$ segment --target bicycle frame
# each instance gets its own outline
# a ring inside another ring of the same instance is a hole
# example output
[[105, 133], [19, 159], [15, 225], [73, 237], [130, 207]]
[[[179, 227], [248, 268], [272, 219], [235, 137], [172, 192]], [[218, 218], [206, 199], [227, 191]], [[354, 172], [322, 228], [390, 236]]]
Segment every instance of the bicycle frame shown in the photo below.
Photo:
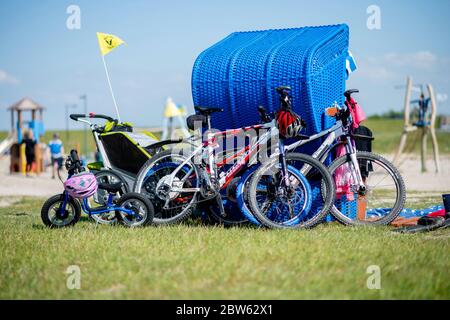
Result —
[[[81, 202], [80, 200], [82, 211], [89, 215], [95, 215], [113, 211], [120, 211], [125, 213], [129, 215], [135, 215], [135, 212], [122, 207], [117, 206], [113, 203], [114, 195], [115, 194], [109, 193], [108, 198], [106, 205], [99, 207], [93, 208], [89, 206], [88, 198], [84, 198]], [[64, 199], [59, 209], [63, 212], [67, 211], [66, 210], [66, 206], [70, 196], [69, 196], [68, 192], [64, 190], [63, 195], [64, 195]], [[69, 174], [68, 179], [73, 175]]]
[[92, 132], [94, 139], [95, 143], [102, 158], [103, 163], [104, 167], [108, 169], [112, 169], [112, 167], [109, 159], [103, 145], [100, 140], [99, 137], [99, 133], [95, 130], [97, 126], [93, 123], [85, 119], [80, 118], [80, 119], [76, 120], [85, 123], [89, 126]]
[[[351, 170], [353, 177], [358, 183], [358, 187], [363, 187], [365, 186], [358, 163], [356, 156], [356, 148], [354, 139], [349, 132], [349, 128], [344, 126], [341, 120], [337, 120], [336, 124], [330, 128], [309, 137], [308, 139], [299, 141], [295, 143], [285, 146], [285, 152], [290, 152], [303, 145], [323, 137], [327, 135], [327, 137], [317, 150], [313, 153], [312, 157], [319, 160], [323, 163], [333, 148], [343, 142], [334, 142], [338, 138], [343, 138], [346, 150], [346, 154], [350, 156], [354, 170]], [[306, 164], [300, 171], [302, 174], [306, 175], [310, 169]]]
[[[241, 129], [235, 129], [212, 133], [208, 133], [207, 140], [204, 144], [208, 151], [209, 166], [211, 178], [215, 180], [218, 178], [220, 189], [225, 188], [243, 167], [248, 164], [252, 156], [253, 156], [259, 152], [258, 148], [266, 143], [269, 138], [273, 136], [273, 130], [271, 127], [260, 125], [255, 125], [253, 126], [245, 127]], [[246, 146], [235, 153], [231, 156], [216, 164], [216, 160], [214, 156], [214, 151], [218, 145], [217, 142], [217, 137], [223, 136], [232, 137], [236, 136], [242, 132], [246, 132], [253, 130], [263, 129], [264, 128], [268, 129], [256, 142]], [[234, 159], [238, 159], [235, 164], [220, 177], [217, 169], [231, 163]]]
[[[259, 146], [263, 145], [267, 142], [269, 138], [275, 135], [273, 126], [257, 125], [241, 128], [228, 130], [217, 132], [207, 132], [207, 140], [198, 146], [188, 140], [184, 140], [195, 147], [194, 151], [170, 174], [170, 178], [167, 183], [172, 186], [173, 180], [178, 172], [195, 157], [202, 154], [205, 150], [208, 158], [207, 171], [209, 173], [210, 185], [214, 185], [210, 182], [218, 181], [217, 185], [219, 190], [225, 188], [239, 172], [244, 166], [248, 164], [252, 156], [259, 153]], [[266, 128], [269, 130], [259, 137], [255, 143], [244, 147], [217, 164], [214, 155], [215, 149], [219, 146], [216, 139], [223, 136], [232, 137], [237, 136], [239, 133]], [[172, 187], [172, 191], [177, 192], [195, 192], [200, 191], [200, 188], [180, 188]], [[218, 169], [232, 162], [233, 161], [237, 162], [228, 170], [220, 175], [218, 173]], [[192, 167], [181, 180], [182, 183], [191, 175], [194, 169]]]
[[[137, 214], [133, 211], [122, 207], [119, 207], [113, 204], [113, 195], [109, 194], [107, 205], [96, 208], [94, 208], [90, 207], [87, 197], [81, 201], [81, 207], [83, 211], [84, 212], [89, 215], [95, 215], [113, 211], [120, 211], [129, 215], [133, 215]], [[61, 205], [60, 210], [64, 210], [61, 212], [65, 212], [67, 203], [69, 199], [69, 195], [65, 190], [64, 192], [64, 200], [62, 204]]]

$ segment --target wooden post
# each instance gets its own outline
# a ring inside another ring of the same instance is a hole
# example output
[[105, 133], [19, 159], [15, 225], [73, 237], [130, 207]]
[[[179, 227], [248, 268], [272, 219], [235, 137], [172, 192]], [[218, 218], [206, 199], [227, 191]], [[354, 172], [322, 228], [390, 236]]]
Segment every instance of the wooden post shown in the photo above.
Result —
[[357, 220], [361, 221], [365, 221], [367, 217], [366, 215], [367, 213], [367, 200], [365, 196], [362, 196], [358, 195], [357, 204]]
[[14, 122], [14, 111], [15, 110], [11, 109], [11, 132], [15, 132], [16, 130]]
[[16, 111], [18, 112], [18, 125], [19, 129], [22, 129], [22, 122], [23, 118], [22, 115], [22, 111], [20, 110]]
[[404, 102], [404, 124], [405, 126], [409, 126], [410, 124], [410, 106], [411, 96], [412, 82], [412, 78], [408, 76], [407, 79], [406, 90]]
[[429, 94], [430, 101], [431, 105], [431, 115], [429, 128], [432, 140], [433, 151], [435, 164], [435, 171], [437, 174], [440, 170], [439, 149], [435, 131], [435, 125], [437, 110], [437, 106], [434, 93], [433, 87], [429, 84], [428, 83], [427, 87]]
[[40, 143], [36, 143], [34, 148], [35, 150], [35, 173], [38, 175], [43, 172], [43, 155], [42, 155]]
[[427, 170], [426, 165], [426, 161], [427, 143], [427, 138], [428, 130], [427, 126], [425, 126], [422, 128], [422, 132], [421, 151], [421, 170], [422, 172], [426, 172]]
[[24, 175], [26, 174], [26, 161], [25, 148], [25, 144], [20, 144], [19, 147], [19, 151], [20, 167], [19, 169], [23, 176]]
[[404, 101], [404, 129], [402, 133], [398, 150], [394, 157], [393, 162], [396, 163], [400, 157], [403, 151], [406, 144], [407, 136], [410, 125], [409, 120], [410, 122], [410, 101], [412, 85], [412, 79], [411, 77], [407, 77], [406, 89]]

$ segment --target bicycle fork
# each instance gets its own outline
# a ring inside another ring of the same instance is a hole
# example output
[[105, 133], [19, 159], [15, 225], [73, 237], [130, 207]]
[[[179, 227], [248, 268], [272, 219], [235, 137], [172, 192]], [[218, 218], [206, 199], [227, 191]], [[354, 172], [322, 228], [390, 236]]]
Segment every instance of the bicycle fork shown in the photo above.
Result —
[[286, 152], [285, 147], [283, 141], [280, 140], [279, 143], [280, 152], [279, 156], [279, 160], [281, 165], [281, 169], [283, 177], [283, 181], [285, 185], [286, 188], [289, 188], [290, 186], [289, 173], [288, 175], [286, 156]]
[[288, 206], [289, 213], [291, 218], [293, 218], [295, 214], [291, 202], [291, 198], [294, 193], [295, 187], [296, 187], [295, 182], [290, 180], [287, 163], [286, 156], [286, 149], [282, 140], [280, 140], [279, 143], [280, 152], [279, 157], [279, 161], [281, 165], [282, 181], [281, 186], [284, 187], [284, 195], [286, 202]]
[[352, 175], [352, 177], [357, 183], [358, 188], [357, 193], [362, 196], [365, 195], [366, 191], [366, 187], [362, 177], [360, 167], [357, 159], [356, 152], [356, 148], [354, 140], [352, 139], [347, 138], [346, 145], [345, 145], [347, 153], [350, 157], [353, 168], [353, 170], [350, 170]]

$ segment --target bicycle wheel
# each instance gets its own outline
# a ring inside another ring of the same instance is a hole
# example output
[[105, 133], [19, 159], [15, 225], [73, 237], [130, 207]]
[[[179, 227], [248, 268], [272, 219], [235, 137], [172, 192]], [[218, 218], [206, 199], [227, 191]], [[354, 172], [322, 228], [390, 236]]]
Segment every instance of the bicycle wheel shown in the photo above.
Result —
[[[155, 215], [153, 221], [156, 225], [176, 223], [189, 216], [195, 207], [198, 191], [192, 192], [182, 192], [172, 191], [173, 188], [199, 188], [200, 181], [197, 168], [190, 160], [183, 164], [187, 158], [181, 154], [181, 151], [176, 153], [172, 150], [168, 150], [160, 153], [145, 163], [139, 172], [134, 187], [134, 191], [142, 194], [149, 198], [155, 209]], [[171, 176], [177, 169], [171, 185], [169, 185]]]
[[[247, 219], [242, 213], [239, 207], [237, 200], [236, 192], [237, 186], [239, 182], [240, 177], [238, 177], [228, 185], [226, 189], [222, 191], [220, 195], [209, 201], [203, 204], [204, 210], [217, 224], [221, 224], [228, 227], [235, 226], [239, 226], [248, 223]], [[224, 211], [222, 214], [221, 210], [221, 206], [219, 202], [221, 200]]]
[[[249, 180], [249, 171], [254, 172], [257, 166], [255, 165], [246, 169], [242, 175], [234, 178], [224, 190], [221, 190], [220, 197], [217, 197], [208, 202], [205, 202], [203, 206], [206, 213], [214, 222], [228, 226], [240, 226], [249, 223], [249, 215], [255, 222], [251, 221], [252, 222], [259, 225], [259, 223], [248, 211], [244, 213], [242, 206], [242, 198], [240, 203], [238, 199], [238, 194], [243, 182], [241, 181], [245, 178], [246, 184]], [[220, 162], [224, 159], [231, 157], [240, 151], [236, 148], [232, 148], [224, 151], [216, 156], [216, 163]], [[226, 171], [232, 166], [228, 165], [220, 169]], [[222, 214], [220, 206], [223, 206], [224, 211]], [[222, 204], [221, 204], [217, 201], [222, 201]]]
[[[129, 191], [126, 183], [121, 176], [117, 173], [111, 170], [101, 170], [95, 173], [95, 175], [98, 183], [102, 183], [111, 184], [119, 182], [123, 183], [122, 189], [114, 196], [114, 200], [118, 200], [121, 196]], [[96, 222], [102, 224], [112, 224], [117, 222], [116, 213], [113, 211], [104, 213], [91, 215], [90, 214], [90, 218]], [[94, 202], [102, 206], [106, 205], [108, 200], [109, 194], [108, 192], [102, 189], [98, 189], [96, 193], [93, 197]]]
[[337, 192], [336, 199], [331, 211], [334, 217], [343, 224], [350, 225], [359, 225], [363, 224], [384, 225], [388, 224], [394, 220], [400, 213], [403, 208], [406, 197], [406, 191], [403, 179], [394, 165], [384, 158], [378, 155], [368, 152], [357, 152], [356, 155], [358, 161], [365, 186], [365, 191], [358, 192], [358, 185], [355, 177], [352, 173], [353, 166], [350, 157], [344, 155], [334, 160], [329, 168], [331, 174], [336, 182], [337, 188]]
[[261, 226], [261, 224], [255, 217], [252, 212], [250, 206], [249, 202], [248, 187], [252, 177], [255, 172], [259, 167], [258, 165], [253, 165], [244, 172], [240, 179], [236, 189], [237, 203], [239, 208], [241, 212], [248, 221], [255, 225]]
[[[254, 216], [263, 224], [268, 227], [275, 228], [310, 228], [321, 222], [333, 204], [334, 196], [334, 183], [327, 169], [318, 161], [308, 155], [296, 153], [289, 153], [290, 158], [288, 164], [289, 179], [291, 182], [291, 192], [286, 192], [282, 182], [284, 178], [281, 171], [278, 157], [274, 157], [256, 171], [250, 182], [248, 189], [250, 207]], [[305, 204], [309, 203], [309, 209]], [[326, 193], [321, 191], [326, 189]]]
[[117, 210], [116, 212], [118, 221], [123, 225], [127, 227], [139, 227], [151, 224], [154, 217], [154, 208], [151, 202], [146, 197], [141, 194], [137, 193], [128, 193], [119, 199], [118, 204], [119, 207], [125, 208], [134, 212], [134, 215], [130, 215], [126, 214], [121, 211]]
[[[81, 213], [81, 208], [79, 202], [75, 198], [69, 197], [66, 203], [65, 194], [58, 194], [48, 199], [43, 205], [41, 209], [41, 218], [43, 222], [47, 227], [54, 228], [60, 228], [72, 226], [76, 224], [79, 221]], [[61, 207], [64, 203], [66, 206], [64, 211]]]

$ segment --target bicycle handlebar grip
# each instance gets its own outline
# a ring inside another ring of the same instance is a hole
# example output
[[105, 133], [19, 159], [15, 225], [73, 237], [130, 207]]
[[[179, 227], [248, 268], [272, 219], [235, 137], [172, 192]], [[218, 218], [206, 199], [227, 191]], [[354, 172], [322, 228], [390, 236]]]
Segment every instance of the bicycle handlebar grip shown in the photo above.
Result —
[[70, 114], [69, 118], [70, 117], [73, 120], [78, 121], [79, 118], [83, 118], [87, 116], [83, 114]]
[[106, 116], [108, 115], [90, 113], [89, 115], [81, 114], [70, 114], [69, 118], [70, 117], [73, 120], [78, 121], [79, 118], [95, 118], [104, 119], [110, 121], [115, 121], [112, 117]]
[[260, 116], [262, 120], [264, 120], [266, 115], [266, 111], [265, 107], [261, 106], [257, 106], [259, 107], [257, 108]]
[[79, 159], [77, 151], [74, 149], [73, 148], [70, 152], [70, 156], [72, 160], [74, 163], [79, 161]]
[[90, 113], [89, 116], [89, 118], [93, 118], [104, 119], [110, 121], [114, 121], [116, 120], [111, 117], [107, 116], [108, 115], [98, 114]]
[[263, 123], [267, 123], [271, 121], [272, 120], [271, 117], [267, 112], [264, 106], [258, 106], [258, 110], [260, 118]]

